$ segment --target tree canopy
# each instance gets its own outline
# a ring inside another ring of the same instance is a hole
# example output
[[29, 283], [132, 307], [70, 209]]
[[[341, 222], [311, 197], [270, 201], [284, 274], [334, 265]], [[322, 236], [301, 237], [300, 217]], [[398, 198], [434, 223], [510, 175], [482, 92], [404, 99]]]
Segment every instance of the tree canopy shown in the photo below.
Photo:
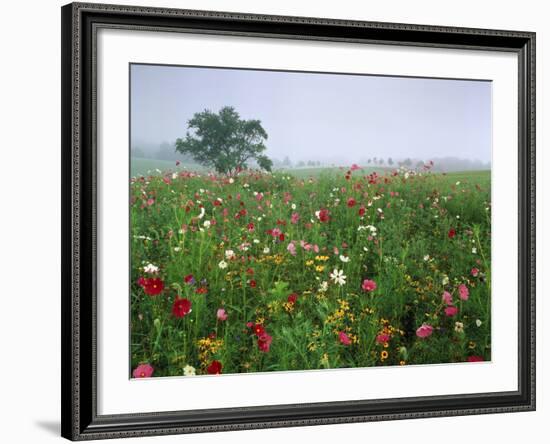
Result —
[[269, 137], [261, 124], [260, 120], [243, 120], [233, 107], [225, 106], [217, 114], [207, 110], [195, 114], [188, 122], [188, 130], [185, 138], [177, 138], [176, 143], [176, 151], [190, 155], [199, 163], [215, 169], [218, 173], [233, 174], [242, 168], [248, 167], [248, 161], [254, 160], [260, 168], [271, 172], [272, 162], [264, 153], [266, 149], [264, 142]]

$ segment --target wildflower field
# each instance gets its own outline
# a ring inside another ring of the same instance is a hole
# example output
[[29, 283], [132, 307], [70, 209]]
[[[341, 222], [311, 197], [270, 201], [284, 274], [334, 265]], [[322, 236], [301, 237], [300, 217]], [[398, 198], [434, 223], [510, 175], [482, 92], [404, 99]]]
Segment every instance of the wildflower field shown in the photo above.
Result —
[[421, 172], [402, 169], [378, 173], [355, 166], [311, 175], [282, 172], [266, 173], [246, 170], [232, 176], [190, 172], [176, 167], [158, 174], [131, 178], [131, 361], [133, 377], [150, 377], [465, 362], [491, 360], [491, 256], [490, 172], [432, 173], [428, 164]]

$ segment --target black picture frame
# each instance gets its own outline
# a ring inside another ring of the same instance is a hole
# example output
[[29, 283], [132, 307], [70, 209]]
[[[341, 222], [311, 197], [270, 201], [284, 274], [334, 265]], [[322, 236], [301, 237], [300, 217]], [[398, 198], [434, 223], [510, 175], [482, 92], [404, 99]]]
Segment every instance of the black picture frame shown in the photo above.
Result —
[[[62, 67], [62, 228], [62, 436], [71, 440], [78, 440], [294, 426], [525, 411], [535, 410], [535, 33], [529, 32], [461, 28], [314, 18], [277, 16], [95, 4], [73, 3], [62, 7]], [[101, 416], [97, 414], [96, 347], [96, 179], [97, 175], [95, 123], [95, 38], [98, 27], [193, 32], [299, 39], [512, 52], [517, 55], [519, 70], [519, 131], [518, 148], [519, 170], [518, 197], [519, 201], [518, 336], [518, 391], [356, 401], [179, 411]]]

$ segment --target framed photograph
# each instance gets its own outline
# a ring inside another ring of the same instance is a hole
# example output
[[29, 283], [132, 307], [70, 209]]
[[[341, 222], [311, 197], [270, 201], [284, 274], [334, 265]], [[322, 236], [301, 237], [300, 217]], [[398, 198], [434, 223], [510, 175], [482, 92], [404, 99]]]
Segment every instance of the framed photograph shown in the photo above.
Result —
[[535, 33], [526, 32], [75, 3], [62, 7], [62, 436], [78, 440], [535, 410]]

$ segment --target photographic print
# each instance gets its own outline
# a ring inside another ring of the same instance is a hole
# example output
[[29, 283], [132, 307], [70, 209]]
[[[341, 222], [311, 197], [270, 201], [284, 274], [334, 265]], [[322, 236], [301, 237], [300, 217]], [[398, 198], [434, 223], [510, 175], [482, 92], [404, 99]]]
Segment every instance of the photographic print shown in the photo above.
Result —
[[491, 360], [491, 82], [486, 80], [429, 78], [139, 64], [130, 64], [130, 287], [131, 378], [434, 364], [470, 363]]

